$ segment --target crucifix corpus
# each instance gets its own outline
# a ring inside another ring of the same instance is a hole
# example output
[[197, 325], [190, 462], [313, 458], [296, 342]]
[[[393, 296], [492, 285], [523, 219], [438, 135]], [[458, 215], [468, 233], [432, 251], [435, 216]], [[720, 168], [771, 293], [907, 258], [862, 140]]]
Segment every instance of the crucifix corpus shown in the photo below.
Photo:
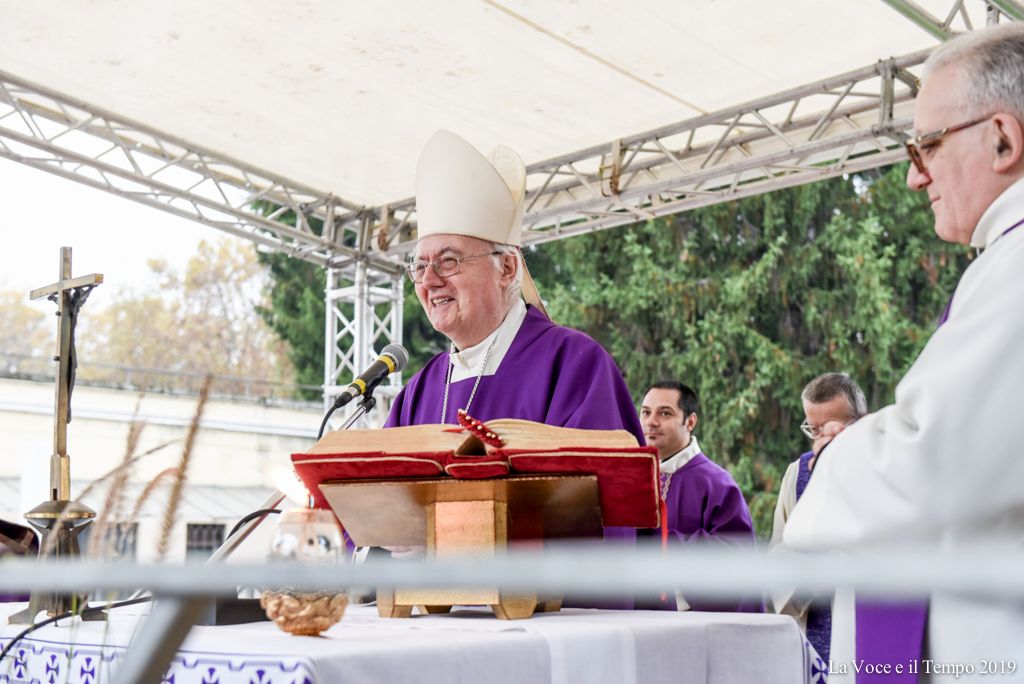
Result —
[[[77, 362], [75, 347], [75, 329], [77, 314], [94, 287], [104, 281], [101, 273], [72, 278], [72, 249], [62, 246], [58, 279], [55, 283], [30, 291], [30, 300], [46, 298], [57, 305], [58, 329], [57, 355], [53, 359], [59, 363], [56, 379], [53, 450], [50, 461], [50, 483], [48, 499], [24, 515], [41, 536], [39, 547], [40, 557], [66, 558], [79, 555], [78, 533], [90, 523], [96, 513], [82, 504], [70, 500], [70, 461], [67, 451], [67, 426], [71, 419], [70, 398], [74, 385]], [[28, 609], [10, 617], [8, 622], [30, 624], [40, 609], [52, 615], [81, 607], [84, 597], [54, 594], [33, 594]]]

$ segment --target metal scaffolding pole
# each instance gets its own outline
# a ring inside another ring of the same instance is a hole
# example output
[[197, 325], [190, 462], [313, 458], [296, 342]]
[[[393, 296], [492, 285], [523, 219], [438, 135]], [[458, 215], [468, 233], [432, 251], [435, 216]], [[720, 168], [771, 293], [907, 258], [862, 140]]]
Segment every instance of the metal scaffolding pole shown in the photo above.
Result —
[[[654, 218], [690, 209], [894, 163], [906, 157], [901, 145], [912, 125], [912, 104], [918, 82], [911, 69], [922, 65], [928, 50], [892, 59], [740, 105], [527, 166], [528, 186], [523, 238], [525, 244], [536, 244]], [[409, 252], [414, 244], [415, 202], [410, 198], [377, 208], [372, 214], [383, 219], [375, 229], [376, 244], [393, 257]]]
[[[324, 404], [326, 411], [341, 391], [374, 360], [382, 347], [390, 343], [401, 343], [402, 334], [403, 280], [401, 276], [376, 272], [364, 262], [356, 262], [353, 270], [328, 269], [326, 299], [326, 326]], [[377, 389], [377, 396], [389, 399], [396, 395], [401, 386], [401, 378], [396, 373]]]

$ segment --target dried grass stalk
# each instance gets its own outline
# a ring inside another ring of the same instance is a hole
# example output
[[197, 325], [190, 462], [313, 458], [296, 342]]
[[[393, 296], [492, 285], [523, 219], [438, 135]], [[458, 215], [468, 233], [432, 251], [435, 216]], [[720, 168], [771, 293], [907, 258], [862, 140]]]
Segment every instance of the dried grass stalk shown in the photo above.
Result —
[[[75, 500], [80, 502], [86, 498], [94, 489], [119, 473], [123, 470], [129, 468], [143, 458], [163, 449], [179, 440], [172, 440], [156, 446], [134, 457], [111, 470], [89, 484]], [[57, 539], [57, 534], [50, 534], [40, 552], [41, 557], [51, 554]], [[66, 511], [56, 519], [54, 524], [50, 529], [57, 530], [70, 519]]]
[[165, 558], [181, 498], [184, 485], [187, 479], [187, 469], [200, 425], [201, 418], [205, 408], [213, 378], [212, 374], [208, 374], [205, 379], [199, 395], [198, 404], [187, 434], [181, 458], [178, 466], [176, 475], [164, 514], [160, 537], [157, 549], [157, 562], [162, 562]]
[[131, 463], [137, 449], [146, 422], [137, 420], [141, 407], [142, 395], [140, 395], [136, 403], [128, 433], [125, 452], [121, 465], [117, 471], [93, 527], [93, 531], [88, 551], [88, 556], [105, 556], [116, 550], [112, 548], [114, 540], [108, 539], [111, 520], [116, 526], [120, 521], [123, 497], [131, 471]]
[[163, 470], [147, 484], [136, 501], [129, 516], [129, 520], [137, 520], [145, 504], [159, 485], [164, 481], [177, 476], [179, 472], [177, 466]]

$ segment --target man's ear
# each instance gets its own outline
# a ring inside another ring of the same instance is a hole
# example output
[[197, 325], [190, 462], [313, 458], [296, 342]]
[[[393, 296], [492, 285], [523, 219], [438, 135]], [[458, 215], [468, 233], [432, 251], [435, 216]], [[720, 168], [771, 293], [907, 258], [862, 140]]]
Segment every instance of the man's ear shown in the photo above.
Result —
[[519, 266], [519, 262], [518, 255], [514, 253], [503, 253], [499, 255], [501, 263], [501, 272], [500, 281], [503, 286], [512, 282]]
[[695, 428], [698, 421], [698, 417], [696, 413], [691, 413], [686, 419], [687, 428], [691, 433]]
[[997, 113], [993, 118], [995, 139], [991, 142], [995, 147], [995, 156], [993, 162], [993, 170], [999, 173], [1004, 173], [1014, 170], [1024, 157], [1024, 127], [1017, 118], [1007, 113]]

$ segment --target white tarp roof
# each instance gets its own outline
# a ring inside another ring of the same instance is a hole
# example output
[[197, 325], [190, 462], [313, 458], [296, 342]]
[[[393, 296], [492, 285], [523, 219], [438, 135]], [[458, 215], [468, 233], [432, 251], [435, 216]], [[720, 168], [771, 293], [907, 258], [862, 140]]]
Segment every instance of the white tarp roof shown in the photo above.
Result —
[[[936, 44], [932, 37], [879, 0], [456, 0], [391, 2], [242, 0], [64, 0], [60, 2], [0, 1], [0, 69], [169, 134], [357, 204], [374, 205], [412, 196], [415, 161], [423, 142], [438, 128], [450, 128], [485, 150], [500, 142], [515, 148], [530, 163], [712, 111]], [[948, 12], [949, 0], [918, 0], [938, 17]], [[977, 25], [984, 25], [983, 4], [970, 8]]]

